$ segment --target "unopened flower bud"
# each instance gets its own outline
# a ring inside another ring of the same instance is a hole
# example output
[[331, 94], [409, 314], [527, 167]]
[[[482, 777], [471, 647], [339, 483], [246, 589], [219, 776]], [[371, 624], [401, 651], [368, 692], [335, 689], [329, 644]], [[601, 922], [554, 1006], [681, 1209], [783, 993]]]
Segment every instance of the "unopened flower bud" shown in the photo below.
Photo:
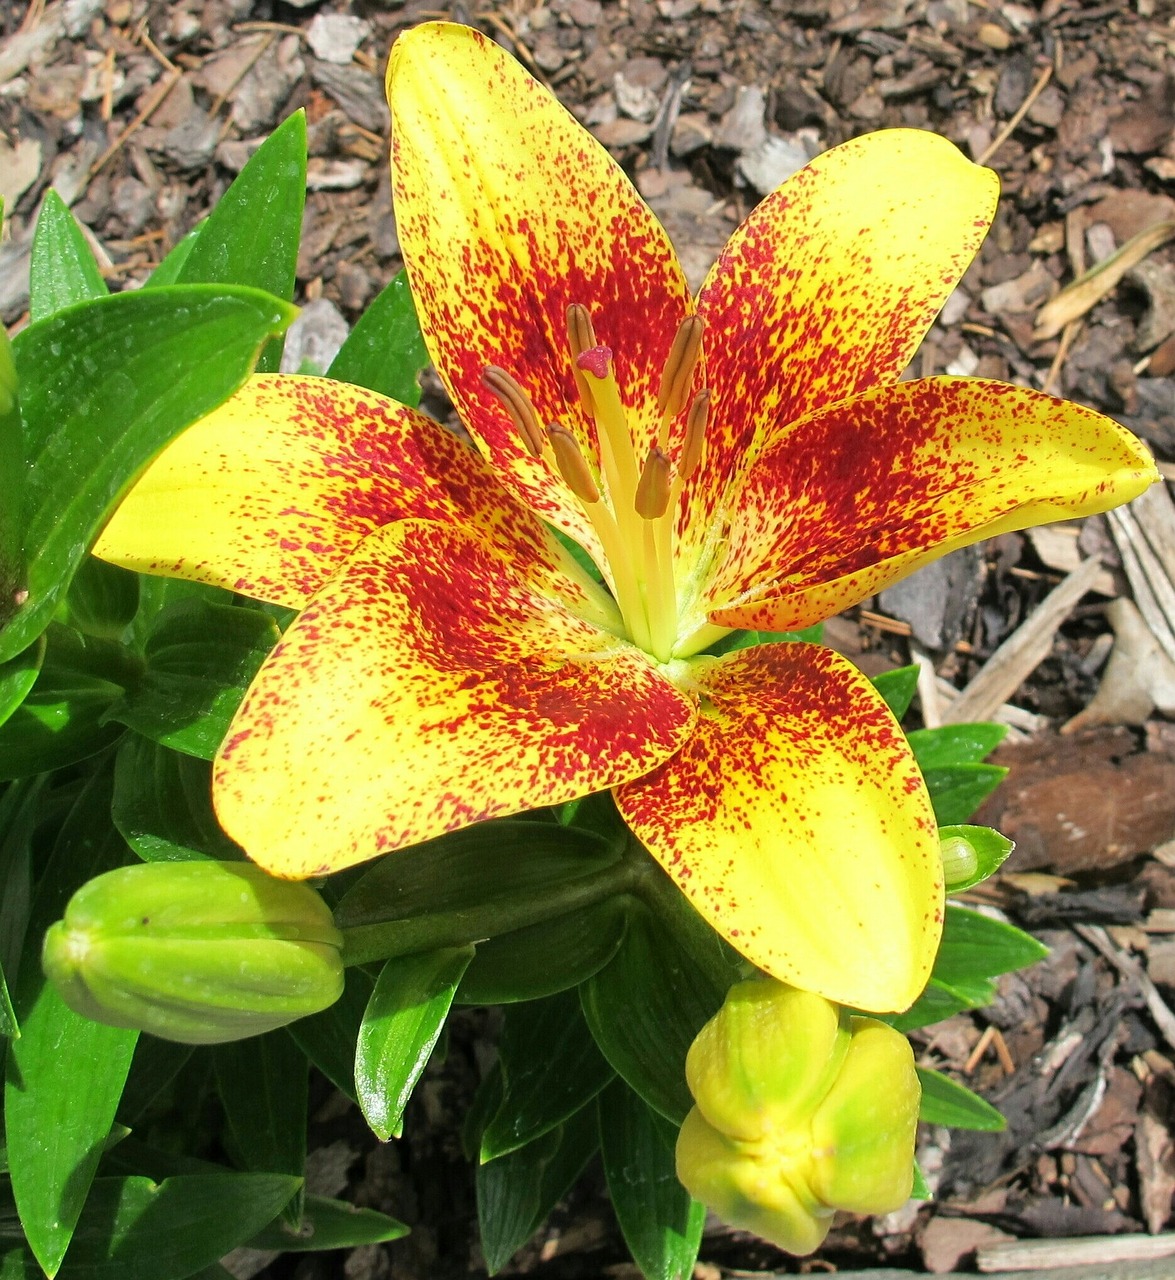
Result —
[[975, 876], [978, 869], [978, 853], [973, 843], [965, 837], [955, 835], [941, 839], [940, 843], [945, 885], [948, 892], [954, 887], [967, 883]]
[[342, 937], [324, 900], [306, 884], [275, 879], [250, 864], [195, 861], [144, 864], [117, 869], [89, 881], [71, 899], [61, 920], [47, 931], [43, 951], [43, 967], [69, 1006], [82, 1015], [110, 1025], [138, 1028], [167, 1039], [196, 1044], [217, 1043], [259, 1034], [327, 1008], [343, 990]]
[[886, 1213], [899, 1207], [910, 1197], [920, 1089], [910, 1045], [903, 1035], [879, 1020], [851, 1015], [822, 997], [770, 980], [753, 980], [733, 986], [721, 1010], [700, 1032], [687, 1055], [686, 1076], [696, 1104], [682, 1127], [677, 1144], [677, 1174], [683, 1185], [727, 1222], [752, 1231], [794, 1254], [809, 1254], [824, 1240], [837, 1208], [862, 1213]]

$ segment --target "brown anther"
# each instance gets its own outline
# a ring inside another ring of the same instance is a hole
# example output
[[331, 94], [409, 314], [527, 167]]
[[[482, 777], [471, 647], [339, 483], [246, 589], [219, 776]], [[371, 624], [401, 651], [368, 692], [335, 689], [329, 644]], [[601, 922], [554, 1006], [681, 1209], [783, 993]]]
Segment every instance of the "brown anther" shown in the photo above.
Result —
[[654, 446], [650, 451], [640, 475], [634, 498], [634, 504], [638, 515], [647, 520], [658, 520], [665, 512], [668, 506], [672, 487], [672, 467], [669, 457], [658, 447]]
[[537, 458], [541, 455], [544, 441], [544, 435], [541, 423], [527, 393], [509, 373], [497, 366], [485, 366], [482, 377], [483, 383], [501, 402], [509, 414], [518, 433], [531, 456]]
[[689, 480], [701, 461], [710, 406], [710, 388], [701, 388], [693, 398], [690, 404], [686, 425], [685, 434], [679, 465], [679, 473], [684, 482]]
[[588, 505], [600, 501], [600, 494], [587, 463], [573, 434], [557, 422], [547, 427], [547, 435], [553, 450], [558, 471], [576, 497]]
[[703, 322], [696, 314], [684, 320], [678, 329], [663, 371], [658, 398], [658, 409], [660, 413], [675, 416], [685, 408], [701, 349]]
[[572, 358], [572, 370], [581, 402], [588, 413], [592, 413], [592, 400], [589, 386], [585, 377], [578, 364], [579, 356], [597, 345], [593, 326], [587, 307], [581, 304], [573, 303], [568, 306], [566, 316], [568, 343]]

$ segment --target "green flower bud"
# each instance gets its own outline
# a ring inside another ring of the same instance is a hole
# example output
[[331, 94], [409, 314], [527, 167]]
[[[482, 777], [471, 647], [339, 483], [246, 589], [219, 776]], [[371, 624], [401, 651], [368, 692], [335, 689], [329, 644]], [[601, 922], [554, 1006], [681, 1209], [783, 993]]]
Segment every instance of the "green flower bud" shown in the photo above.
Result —
[[948, 892], [955, 886], [961, 885], [971, 880], [976, 874], [979, 865], [978, 852], [971, 841], [961, 836], [942, 838], [940, 843], [945, 885]]
[[920, 1089], [910, 1045], [902, 1034], [876, 1019], [853, 1016], [823, 998], [770, 980], [754, 980], [733, 986], [721, 1010], [700, 1032], [687, 1055], [686, 1076], [696, 1104], [682, 1127], [677, 1144], [677, 1174], [683, 1185], [727, 1222], [752, 1231], [795, 1254], [809, 1254], [824, 1240], [836, 1209], [880, 1214], [900, 1207], [910, 1196]]
[[194, 861], [144, 864], [111, 871], [85, 884], [68, 903], [64, 918], [47, 930], [43, 950], [44, 970], [71, 1009], [98, 1022], [143, 1029], [166, 1039], [196, 1044], [225, 1042], [265, 1032], [326, 1008], [337, 1000], [343, 989], [342, 937], [324, 900], [306, 884], [274, 879], [250, 864]]

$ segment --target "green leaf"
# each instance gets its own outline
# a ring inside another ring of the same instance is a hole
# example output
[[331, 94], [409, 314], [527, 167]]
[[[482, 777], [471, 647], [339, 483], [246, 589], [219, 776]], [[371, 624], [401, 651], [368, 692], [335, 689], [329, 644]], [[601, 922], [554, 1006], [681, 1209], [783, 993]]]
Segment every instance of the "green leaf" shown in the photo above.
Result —
[[611, 960], [622, 941], [626, 925], [626, 902], [620, 898], [612, 898], [546, 921], [481, 942], [455, 996], [456, 1002], [470, 1004], [497, 1004], [539, 999], [579, 985]]
[[939, 1022], [963, 1010], [981, 1008], [991, 1002], [996, 993], [995, 984], [988, 980], [957, 986], [952, 986], [932, 977], [917, 1001], [904, 1014], [888, 1015], [882, 1019], [899, 1030], [905, 1032]]
[[354, 1071], [358, 1036], [364, 1015], [374, 989], [374, 982], [364, 969], [350, 968], [346, 971], [343, 995], [333, 1005], [319, 1013], [298, 1020], [284, 1029], [313, 1063], [339, 1090], [357, 1102], [357, 1090]]
[[499, 1050], [503, 1087], [501, 1102], [481, 1135], [480, 1160], [488, 1162], [521, 1148], [565, 1122], [587, 1104], [614, 1078], [614, 1073], [598, 1049], [583, 1016], [577, 996], [571, 991], [536, 1001], [506, 1007]]
[[934, 1197], [922, 1170], [915, 1160], [913, 1183], [910, 1199], [924, 1201], [932, 1201]]
[[916, 691], [919, 672], [919, 667], [915, 664], [906, 667], [890, 670], [871, 677], [871, 682], [895, 716], [899, 720], [906, 714]]
[[[192, 1058], [194, 1046], [146, 1035], [139, 1038], [117, 1112], [117, 1121], [133, 1131], [143, 1125], [149, 1112]], [[128, 1172], [153, 1174], [153, 1169], [136, 1167]], [[167, 1174], [184, 1171], [179, 1169], [168, 1169]]]
[[172, 285], [179, 282], [180, 274], [204, 226], [204, 221], [201, 221], [175, 244], [153, 271], [145, 282], [144, 287], [159, 287]]
[[938, 824], [942, 826], [965, 823], [1006, 775], [1007, 769], [999, 766], [976, 763], [927, 768], [923, 772]]
[[[307, 138], [305, 115], [300, 109], [285, 120], [259, 147], [208, 216], [177, 274], [179, 283], [221, 283], [258, 288], [287, 301], [293, 298], [306, 192]], [[270, 342], [256, 364], [260, 371], [276, 371], [280, 362], [281, 344]]]
[[705, 651], [709, 654], [719, 656], [764, 644], [800, 642], [821, 644], [823, 633], [823, 623], [818, 623], [799, 631], [774, 632], [755, 630], [736, 630], [718, 640]]
[[1002, 742], [1007, 732], [1007, 727], [999, 723], [983, 723], [946, 725], [933, 729], [914, 730], [906, 735], [920, 767], [924, 770], [949, 766], [980, 763]]
[[[693, 1104], [684, 1076], [685, 1055], [701, 1027], [718, 1011], [736, 974], [726, 968], [725, 960], [705, 965], [683, 944], [682, 931], [671, 928], [663, 916], [640, 906], [630, 912], [628, 931], [614, 959], [579, 988], [586, 1019], [600, 1048], [616, 1072], [651, 1106], [679, 1126]], [[721, 957], [715, 937], [714, 954]]]
[[383, 1140], [401, 1135], [404, 1109], [430, 1057], [445, 1022], [457, 985], [474, 952], [469, 946], [391, 959], [384, 965], [371, 996], [359, 1032], [355, 1054], [355, 1085], [363, 1114], [376, 1136]]
[[19, 381], [11, 342], [4, 327], [0, 324], [0, 480], [5, 500], [0, 506], [0, 618], [22, 599], [25, 582], [24, 544], [26, 513], [24, 488], [27, 468], [25, 434], [18, 397]]
[[997, 1109], [969, 1089], [939, 1072], [928, 1068], [916, 1068], [922, 1087], [922, 1096], [919, 1119], [927, 1123], [959, 1128], [986, 1131], [1002, 1131], [1006, 1126], [1005, 1118]]
[[46, 193], [37, 221], [30, 253], [29, 276], [30, 319], [35, 323], [71, 305], [107, 295], [108, 288], [84, 233], [60, 195], [51, 186]]
[[654, 1111], [623, 1083], [615, 1080], [597, 1099], [602, 1158], [613, 1207], [629, 1250], [646, 1280], [678, 1280], [692, 1276], [706, 1215], [705, 1205], [693, 1200], [677, 1179], [675, 1165], [676, 1126]]
[[[55, 1275], [68, 1248], [114, 1118], [138, 1033], [93, 1023], [70, 1010], [43, 977], [38, 963], [22, 964], [16, 991], [16, 1007], [23, 1035], [9, 1044], [5, 1082], [5, 1123], [13, 1190], [30, 1247], [48, 1276]], [[107, 772], [97, 773], [83, 790], [60, 831], [33, 904], [28, 936], [37, 947], [47, 925], [59, 917], [71, 893], [90, 877], [125, 861], [126, 848], [109, 821], [110, 781]]]
[[419, 374], [429, 363], [405, 272], [396, 275], [367, 308], [350, 333], [328, 369], [329, 377], [369, 389], [413, 407], [419, 404], [420, 397]]
[[[270, 1222], [300, 1186], [297, 1179], [280, 1175], [224, 1172], [220, 1174], [182, 1175], [156, 1183], [145, 1177], [103, 1178], [95, 1181], [66, 1262], [59, 1272], [60, 1280], [175, 1280], [195, 1274], [256, 1234]], [[34, 1269], [7, 1270], [0, 1275], [34, 1279], [37, 1275]]]
[[[44, 800], [48, 776], [23, 779], [0, 788], [0, 963], [10, 982], [14, 981], [21, 963], [31, 907], [32, 887], [32, 854], [33, 836], [44, 815]], [[35, 954], [40, 939], [34, 939], [32, 963], [40, 957]]]
[[478, 1214], [483, 1254], [490, 1274], [496, 1274], [534, 1233], [577, 1178], [597, 1148], [599, 1139], [594, 1106], [585, 1107], [568, 1121], [528, 1145], [498, 1159], [479, 1165], [476, 1171]]
[[956, 905], [947, 905], [943, 935], [932, 976], [955, 989], [1034, 964], [1048, 955], [1048, 949], [1035, 938], [1014, 926]]
[[4, 973], [0, 972], [0, 1036], [10, 1039], [19, 1038], [20, 1034], [19, 1024], [12, 1003]]
[[235, 1162], [249, 1172], [286, 1174], [298, 1180], [298, 1189], [282, 1211], [285, 1219], [296, 1227], [300, 1223], [303, 1197], [301, 1181], [305, 1171], [308, 1094], [308, 1064], [305, 1056], [289, 1037], [278, 1031], [215, 1046], [213, 1056], [220, 1097], [226, 1117], [230, 1149]]
[[116, 740], [122, 731], [119, 726], [106, 723], [105, 717], [134, 675], [138, 659], [120, 646], [80, 634], [57, 624], [51, 624], [45, 635], [47, 646], [41, 668], [31, 691], [0, 728], [0, 778], [15, 778], [63, 767], [92, 756]]
[[349, 1249], [396, 1240], [408, 1234], [410, 1228], [393, 1218], [369, 1208], [358, 1208], [344, 1201], [318, 1196], [305, 1196], [301, 1229], [292, 1230], [283, 1222], [275, 1221], [246, 1243], [249, 1249], [296, 1252]]
[[478, 824], [380, 859], [346, 894], [335, 910], [336, 925], [347, 932], [345, 952], [349, 963], [448, 946], [462, 946], [472, 939], [497, 936], [609, 897], [610, 886], [625, 879], [617, 845], [590, 832], [535, 820], [506, 820]]
[[13, 344], [21, 386], [21, 410], [26, 430], [27, 484], [24, 550], [28, 597], [20, 606], [0, 596], [0, 662], [26, 648], [43, 630], [95, 537], [139, 472], [164, 445], [240, 387], [266, 337], [284, 329], [294, 314], [291, 307], [255, 290], [200, 285], [124, 293], [73, 306], [20, 332]]
[[244, 853], [220, 828], [211, 805], [211, 763], [173, 750], [135, 734], [127, 734], [119, 747], [115, 767], [112, 818], [131, 848], [144, 860], [186, 860], [199, 855], [218, 860], [243, 859]]
[[145, 644], [146, 669], [141, 679], [110, 709], [109, 716], [164, 745], [206, 760], [212, 760], [244, 695], [262, 662], [280, 638], [275, 622], [257, 609], [207, 604], [188, 599], [166, 611], [157, 620]]
[[46, 645], [43, 637], [39, 637], [27, 649], [0, 665], [0, 726], [10, 717], [23, 701], [35, 684], [43, 661]]
[[959, 839], [965, 840], [975, 855], [976, 863], [974, 872], [959, 880], [952, 880], [948, 886], [948, 892], [953, 894], [962, 892], [973, 887], [995, 873], [1010, 854], [1014, 846], [1013, 841], [992, 828], [966, 825], [953, 825], [939, 828], [940, 841]]
[[133, 572], [88, 555], [80, 564], [58, 613], [59, 620], [89, 635], [111, 640], [118, 640], [135, 617], [139, 604], [139, 575]]

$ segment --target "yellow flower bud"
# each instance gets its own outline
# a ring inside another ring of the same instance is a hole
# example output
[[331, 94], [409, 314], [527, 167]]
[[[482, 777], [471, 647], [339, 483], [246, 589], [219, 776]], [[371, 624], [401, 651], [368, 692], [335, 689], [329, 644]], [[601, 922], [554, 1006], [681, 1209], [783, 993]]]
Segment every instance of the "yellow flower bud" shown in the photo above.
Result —
[[718, 1014], [700, 1031], [687, 1057], [686, 1076], [696, 1104], [682, 1127], [677, 1144], [677, 1172], [682, 1184], [728, 1223], [750, 1230], [795, 1254], [811, 1253], [824, 1240], [836, 1209], [878, 1214], [898, 1208], [910, 1195], [920, 1089], [908, 1040], [888, 1025], [871, 1018], [853, 1016], [823, 998], [771, 980], [754, 980], [734, 986]]
[[194, 861], [146, 864], [114, 870], [85, 883], [68, 903], [64, 918], [47, 930], [43, 950], [43, 968], [71, 1009], [98, 1022], [148, 1031], [158, 1036], [187, 1043], [218, 1043], [265, 1032], [326, 1008], [340, 997], [343, 984], [342, 937], [324, 900], [306, 884], [274, 879], [250, 864]]

